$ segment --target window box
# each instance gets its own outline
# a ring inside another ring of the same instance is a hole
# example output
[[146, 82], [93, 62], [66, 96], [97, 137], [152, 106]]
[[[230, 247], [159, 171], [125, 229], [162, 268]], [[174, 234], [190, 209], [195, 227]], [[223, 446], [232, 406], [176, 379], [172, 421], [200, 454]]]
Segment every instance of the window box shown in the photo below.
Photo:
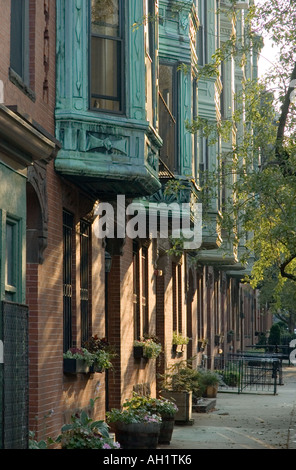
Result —
[[63, 367], [64, 373], [69, 374], [85, 373], [89, 373], [90, 371], [90, 367], [84, 359], [69, 359], [64, 358], [63, 361]]
[[143, 357], [146, 359], [156, 359], [159, 355], [161, 353], [162, 349], [161, 345], [159, 341], [156, 337], [149, 337], [147, 336], [141, 340], [137, 341], [134, 342], [134, 357], [137, 358]]
[[180, 353], [184, 352], [184, 345], [182, 344], [174, 344], [172, 345], [173, 353]]
[[143, 352], [144, 348], [143, 346], [134, 346], [133, 349], [134, 358], [136, 359], [140, 359], [140, 358], [144, 357], [144, 356]]
[[99, 364], [97, 363], [92, 364], [89, 368], [89, 372], [92, 373], [102, 373], [104, 371], [103, 367]]

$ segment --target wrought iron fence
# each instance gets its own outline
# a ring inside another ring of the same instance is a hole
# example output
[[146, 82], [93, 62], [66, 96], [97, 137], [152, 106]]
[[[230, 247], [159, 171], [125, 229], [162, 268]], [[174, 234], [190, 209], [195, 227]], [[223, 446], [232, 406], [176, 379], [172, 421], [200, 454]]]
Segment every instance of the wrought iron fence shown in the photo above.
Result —
[[282, 385], [282, 360], [280, 356], [275, 354], [232, 353], [226, 357], [216, 358], [214, 367], [221, 377], [219, 388], [219, 392], [254, 393], [268, 393], [277, 394], [277, 385]]

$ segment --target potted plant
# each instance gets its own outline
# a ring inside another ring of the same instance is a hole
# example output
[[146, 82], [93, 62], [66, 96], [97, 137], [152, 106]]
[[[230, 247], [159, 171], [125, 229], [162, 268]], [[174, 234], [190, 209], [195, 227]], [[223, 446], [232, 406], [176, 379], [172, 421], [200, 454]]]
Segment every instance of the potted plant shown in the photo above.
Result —
[[221, 376], [223, 381], [227, 386], [232, 387], [237, 387], [239, 384], [241, 379], [241, 375], [239, 371], [240, 370], [233, 369], [231, 370], [226, 370], [221, 372]]
[[147, 359], [153, 359], [158, 357], [162, 350], [162, 347], [160, 342], [157, 337], [144, 335], [145, 336], [141, 339], [134, 342], [134, 356], [135, 358], [139, 358], [143, 357]]
[[161, 415], [161, 424], [159, 436], [158, 441], [159, 444], [169, 444], [171, 440], [175, 421], [175, 416], [178, 410], [176, 404], [172, 401], [162, 397], [156, 398], [151, 398], [153, 397], [139, 395], [134, 392], [132, 399], [126, 401], [123, 407], [127, 407], [135, 409], [143, 409], [153, 414]]
[[234, 336], [234, 334], [235, 334], [233, 330], [229, 330], [227, 333], [227, 343], [229, 343], [233, 340]]
[[[107, 423], [103, 421], [93, 421], [84, 410], [81, 412], [71, 416], [71, 423], [67, 424], [62, 427], [60, 436], [55, 441], [60, 443], [62, 449], [119, 449], [121, 445], [110, 436]], [[93, 406], [94, 401], [91, 399], [91, 406]]]
[[200, 352], [204, 352], [205, 349], [207, 344], [208, 344], [208, 339], [204, 338], [200, 338], [199, 340], [198, 338], [198, 351]]
[[64, 365], [64, 373], [69, 373], [74, 374], [79, 373], [100, 372], [113, 367], [111, 360], [115, 355], [105, 338], [100, 339], [96, 336], [92, 336], [81, 348], [71, 348], [63, 355]]
[[158, 439], [160, 431], [161, 419], [160, 415], [151, 413], [144, 409], [137, 409], [129, 407], [125, 409], [123, 407], [120, 409], [113, 409], [106, 413], [106, 420], [107, 422], [115, 432], [116, 441], [118, 441], [123, 449], [156, 449], [158, 443]]
[[70, 348], [63, 356], [63, 362], [64, 372], [72, 374], [83, 373], [87, 373], [90, 371], [90, 367], [93, 363], [93, 358], [91, 354], [84, 348]]
[[181, 264], [182, 260], [182, 256], [184, 252], [184, 239], [182, 238], [173, 238], [171, 235], [170, 240], [171, 247], [167, 250], [168, 255], [171, 257], [172, 262], [178, 265]]
[[90, 372], [101, 372], [107, 369], [113, 368], [112, 360], [116, 355], [106, 338], [100, 338], [96, 335], [90, 337], [88, 341], [83, 345], [93, 357], [93, 361], [90, 367]]
[[190, 338], [182, 336], [182, 334], [175, 331], [173, 333], [172, 346], [173, 344], [173, 352], [175, 353], [179, 353], [183, 352], [184, 348], [184, 346], [188, 344]]
[[219, 382], [220, 378], [218, 374], [219, 373], [213, 372], [215, 371], [201, 369], [199, 372], [199, 383], [202, 396], [209, 398], [216, 398], [218, 390]]
[[218, 347], [221, 344], [222, 340], [222, 336], [219, 334], [215, 334], [214, 339], [214, 345]]
[[199, 376], [197, 371], [190, 366], [190, 360], [181, 361], [171, 366], [163, 377], [163, 388], [160, 394], [165, 398], [172, 400], [176, 404], [178, 411], [175, 416], [175, 423], [181, 423], [188, 424], [193, 422], [192, 417], [192, 396], [199, 395]]

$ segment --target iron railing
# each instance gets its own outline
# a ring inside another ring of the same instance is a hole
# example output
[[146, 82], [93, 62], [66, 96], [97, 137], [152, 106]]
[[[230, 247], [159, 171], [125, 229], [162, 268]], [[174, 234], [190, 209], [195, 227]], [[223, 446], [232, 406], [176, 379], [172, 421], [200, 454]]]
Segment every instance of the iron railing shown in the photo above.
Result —
[[273, 354], [239, 353], [233, 353], [224, 358], [218, 358], [215, 362], [215, 369], [219, 372], [221, 380], [220, 382], [219, 391], [224, 392], [230, 392], [245, 393], [249, 392], [256, 393], [268, 393], [277, 394], [277, 385], [282, 385], [282, 359]]

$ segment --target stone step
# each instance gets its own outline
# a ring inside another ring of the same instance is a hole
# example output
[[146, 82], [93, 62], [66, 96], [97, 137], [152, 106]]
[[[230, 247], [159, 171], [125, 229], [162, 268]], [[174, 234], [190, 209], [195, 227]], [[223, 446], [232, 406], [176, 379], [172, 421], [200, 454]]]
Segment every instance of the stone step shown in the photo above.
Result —
[[192, 405], [192, 411], [198, 413], [205, 413], [210, 411], [214, 409], [216, 405], [216, 399], [201, 398], [198, 402]]

